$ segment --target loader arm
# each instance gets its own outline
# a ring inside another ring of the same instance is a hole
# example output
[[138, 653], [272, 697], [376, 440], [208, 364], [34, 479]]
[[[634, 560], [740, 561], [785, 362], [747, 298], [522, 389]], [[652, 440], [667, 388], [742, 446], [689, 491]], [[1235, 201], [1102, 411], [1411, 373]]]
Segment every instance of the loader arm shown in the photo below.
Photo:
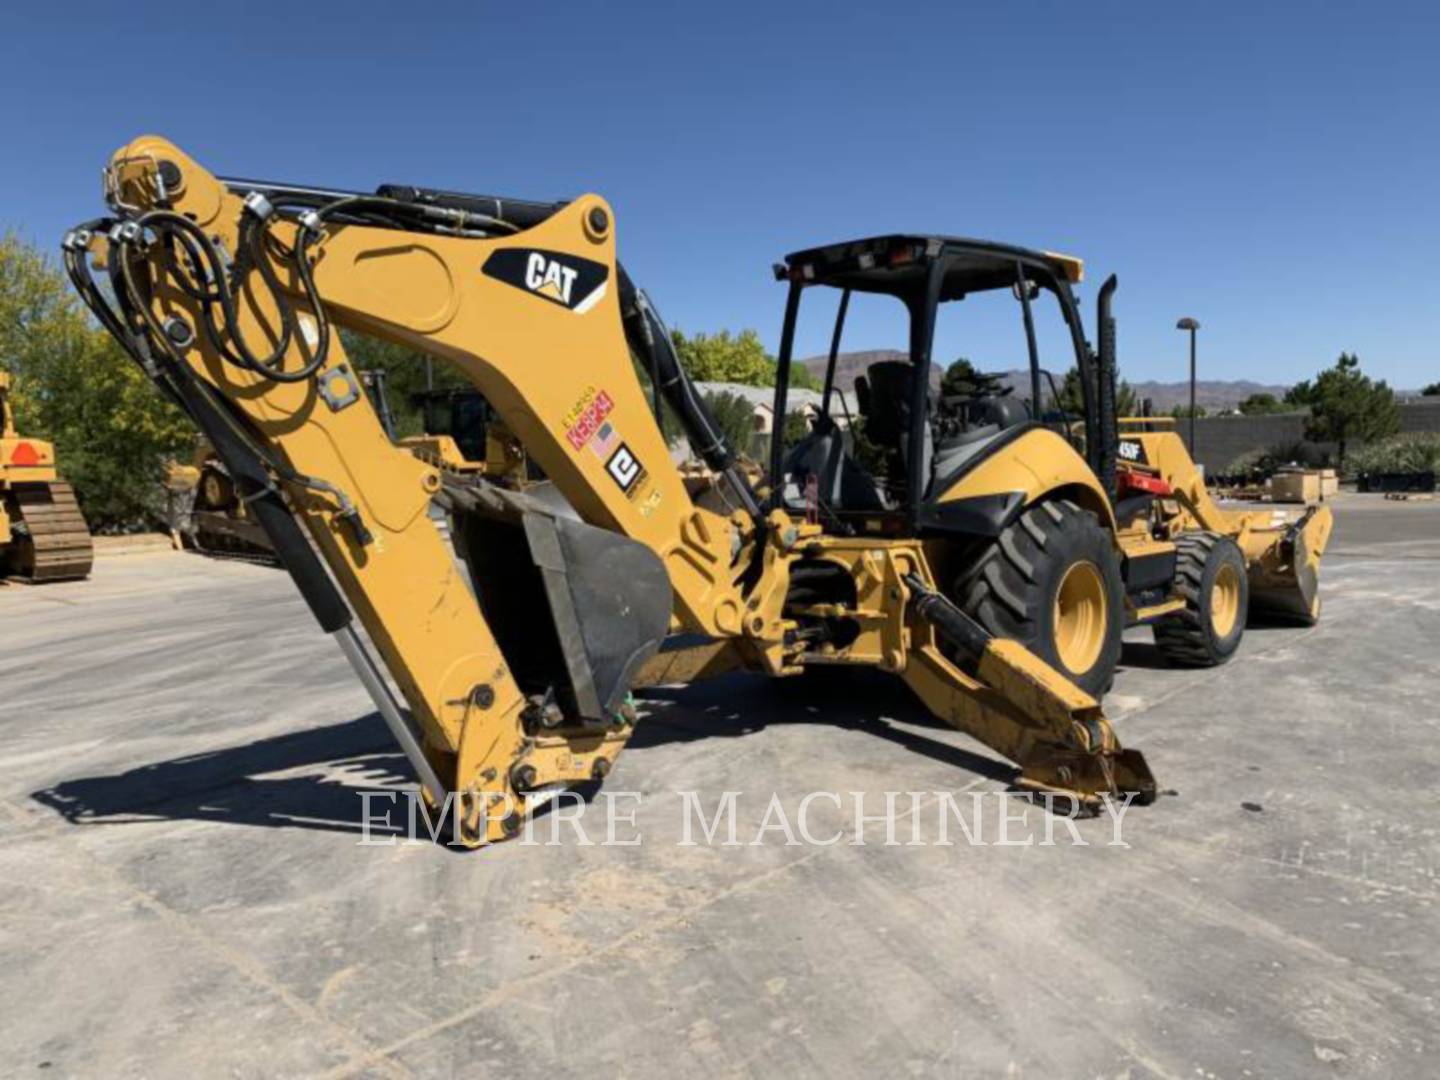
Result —
[[[144, 136], [116, 153], [105, 176], [114, 217], [91, 222], [66, 238], [66, 268], [103, 323], [208, 435], [325, 630], [335, 635], [437, 804], [452, 798], [459, 837], [472, 845], [512, 835], [547, 787], [604, 777], [629, 735], [634, 716], [623, 698], [670, 629], [733, 640], [745, 664], [777, 674], [798, 673], [807, 660], [782, 611], [800, 530], [778, 511], [764, 520], [743, 482], [731, 484], [737, 508], [728, 518], [693, 504], [635, 371], [634, 352], [683, 418], [699, 451], [722, 472], [730, 459], [680, 371], [662, 324], [616, 262], [613, 216], [598, 195], [510, 217], [502, 200], [361, 196], [219, 180], [165, 139]], [[1024, 650], [982, 641], [971, 675], [954, 668], [933, 650], [933, 632], [897, 574], [926, 570], [918, 547], [905, 560], [894, 556], [882, 612], [887, 667], [906, 675], [933, 709], [1026, 766], [1074, 753], [1096, 758], [1096, 770], [1066, 769], [1054, 785], [1090, 798], [1117, 789], [1109, 763], [1119, 748], [1096, 704]], [[336, 332], [345, 326], [450, 361], [482, 392], [575, 513], [480, 480], [457, 480], [391, 444], [370, 406]], [[451, 510], [469, 583], [427, 513], [434, 500]], [[113, 306], [88, 277], [92, 259], [108, 270], [114, 290]], [[323, 565], [294, 524], [302, 522]]]

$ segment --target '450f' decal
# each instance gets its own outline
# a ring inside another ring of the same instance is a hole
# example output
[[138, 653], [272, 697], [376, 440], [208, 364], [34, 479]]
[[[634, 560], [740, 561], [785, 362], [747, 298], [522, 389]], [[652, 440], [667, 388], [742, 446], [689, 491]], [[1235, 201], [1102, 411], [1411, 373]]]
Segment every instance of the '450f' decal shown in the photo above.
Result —
[[484, 274], [577, 313], [583, 313], [595, 305], [605, 294], [608, 275], [607, 265], [568, 254], [540, 249], [508, 248], [492, 253], [481, 268]]
[[1143, 464], [1147, 463], [1143, 445], [1141, 442], [1132, 440], [1121, 440], [1118, 444], [1118, 455], [1120, 459], [1127, 462]]

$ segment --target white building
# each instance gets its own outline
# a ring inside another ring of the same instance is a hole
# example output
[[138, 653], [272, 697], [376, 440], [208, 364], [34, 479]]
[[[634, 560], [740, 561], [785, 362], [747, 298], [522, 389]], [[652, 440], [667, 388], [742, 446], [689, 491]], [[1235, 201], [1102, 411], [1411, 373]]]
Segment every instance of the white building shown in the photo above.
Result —
[[[755, 420], [755, 434], [768, 437], [774, 430], [775, 420], [773, 413], [774, 388], [724, 382], [696, 382], [695, 387], [700, 396], [724, 394], [736, 395], [751, 403]], [[812, 418], [820, 412], [823, 396], [820, 391], [792, 387], [787, 392], [786, 408], [790, 411], [802, 410]], [[832, 391], [830, 414], [840, 428], [847, 427], [851, 417], [855, 415], [855, 403], [851, 394], [843, 391], [837, 386]]]

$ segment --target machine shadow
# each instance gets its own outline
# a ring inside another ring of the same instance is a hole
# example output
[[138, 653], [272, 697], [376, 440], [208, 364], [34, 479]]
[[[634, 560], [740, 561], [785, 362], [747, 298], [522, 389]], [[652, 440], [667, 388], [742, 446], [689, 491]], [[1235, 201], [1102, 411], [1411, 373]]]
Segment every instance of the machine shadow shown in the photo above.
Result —
[[[89, 826], [174, 821], [208, 821], [269, 828], [298, 828], [359, 835], [365, 831], [362, 791], [404, 791], [413, 787], [416, 779], [378, 714], [372, 713], [343, 723], [265, 738], [246, 744], [135, 767], [122, 773], [68, 779], [30, 795], [73, 825]], [[775, 681], [759, 675], [735, 674], [686, 687], [644, 690], [641, 700], [665, 704], [642, 717], [628, 746], [634, 751], [705, 739], [742, 737], [775, 724], [806, 723], [861, 731], [937, 761], [997, 781], [1009, 783], [1018, 771], [1008, 763], [954, 746], [914, 729], [949, 730], [921, 707], [893, 677], [866, 671], [838, 670], [823, 677]], [[371, 823], [370, 834], [380, 838], [406, 835], [408, 799], [374, 803], [373, 815], [389, 814], [389, 827]]]
[[[416, 782], [406, 759], [396, 748], [381, 718], [374, 713], [343, 723], [261, 739], [251, 743], [140, 766], [119, 774], [70, 779], [31, 794], [32, 798], [78, 826], [180, 820], [217, 821], [261, 827], [310, 829], [361, 834], [365, 810], [360, 791], [403, 790]], [[375, 803], [375, 815], [390, 809], [393, 828], [371, 826], [372, 835], [400, 834], [406, 825], [406, 800], [398, 797], [393, 807], [386, 801]]]
[[[1153, 641], [1147, 638], [1143, 640], [1124, 640], [1120, 662], [1121, 669], [1166, 670], [1179, 672], [1205, 670], [1173, 663], [1166, 658]], [[1258, 613], [1251, 613], [1245, 627], [1245, 632], [1269, 635], [1273, 632], [1295, 631], [1304, 627], [1282, 616], [1271, 616]]]
[[773, 725], [804, 723], [864, 732], [936, 761], [1008, 784], [1020, 771], [1009, 763], [960, 748], [911, 727], [950, 732], [954, 730], [935, 717], [892, 675], [866, 669], [837, 667], [813, 676], [777, 679], [751, 673], [735, 673], [687, 686], [657, 687], [637, 692], [643, 714], [645, 701], [664, 702], [668, 706], [643, 717], [628, 744], [631, 751], [702, 739], [743, 737]]
[[1152, 640], [1124, 641], [1119, 664], [1121, 669], [1166, 670], [1177, 670], [1175, 666], [1167, 660]]

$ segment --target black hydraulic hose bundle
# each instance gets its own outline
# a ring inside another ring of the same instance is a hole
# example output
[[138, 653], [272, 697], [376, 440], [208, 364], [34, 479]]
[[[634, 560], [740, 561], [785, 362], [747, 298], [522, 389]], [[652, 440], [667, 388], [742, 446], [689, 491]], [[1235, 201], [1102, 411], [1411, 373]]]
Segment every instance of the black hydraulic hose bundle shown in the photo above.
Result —
[[351, 624], [351, 613], [271, 478], [272, 473], [310, 488], [318, 484], [267, 459], [229, 413], [226, 405], [173, 353], [168, 337], [154, 335], [151, 318], [135, 310], [134, 269], [120, 270], [131, 256], [123, 239], [112, 243], [108, 268], [128, 280], [116, 283], [113, 306], [93, 280], [86, 262], [90, 235], [97, 230], [113, 233], [117, 223], [102, 219], [67, 234], [63, 261], [74, 286], [102, 324], [167, 395], [190, 416], [215, 449], [321, 627], [330, 634]]
[[[332, 330], [314, 278], [310, 251], [328, 224], [354, 224], [479, 237], [518, 230], [516, 225], [482, 212], [413, 204], [382, 196], [319, 193], [302, 189], [277, 189], [273, 201], [255, 190], [245, 195], [237, 253], [232, 262], [200, 225], [166, 207], [88, 223], [67, 235], [64, 247], [67, 270], [78, 292], [104, 326], [175, 402], [190, 412], [198, 400], [179, 391], [195, 378], [174, 350], [188, 347], [194, 329], [177, 317], [159, 325], [152, 311], [148, 263], [135, 257], [155, 245], [163, 252], [163, 264], [174, 285], [198, 304], [200, 329], [224, 361], [278, 383], [303, 383], [324, 368], [329, 352]], [[269, 473], [296, 485], [333, 495], [340, 504], [339, 513], [363, 546], [372, 539], [351, 499], [333, 484], [289, 470], [260, 449], [225, 405], [218, 405], [222, 421]], [[243, 335], [237, 298], [253, 272], [258, 274], [280, 315], [275, 345], [265, 356], [257, 354]], [[110, 242], [106, 271], [113, 287], [113, 304], [94, 283], [85, 260], [92, 235], [102, 231]], [[297, 311], [275, 273], [269, 249], [292, 265], [309, 312]], [[298, 223], [293, 244], [287, 249], [269, 229], [278, 217], [292, 218]], [[307, 357], [295, 371], [283, 368], [284, 359], [296, 341]], [[168, 375], [160, 370], [156, 357], [173, 357]], [[231, 470], [238, 479], [255, 471], [236, 465]], [[212, 443], [233, 441], [211, 436]], [[209, 429], [194, 416], [208, 436]]]
[[[622, 320], [630, 348], [644, 360], [655, 386], [678, 416], [695, 451], [710, 468], [723, 475], [749, 515], [757, 521], [763, 516], [759, 502], [749, 484], [736, 466], [736, 456], [709, 410], [697, 394], [676, 353], [672, 337], [643, 290], [637, 289], [622, 266], [618, 268]], [[657, 410], [656, 423], [661, 422]]]

